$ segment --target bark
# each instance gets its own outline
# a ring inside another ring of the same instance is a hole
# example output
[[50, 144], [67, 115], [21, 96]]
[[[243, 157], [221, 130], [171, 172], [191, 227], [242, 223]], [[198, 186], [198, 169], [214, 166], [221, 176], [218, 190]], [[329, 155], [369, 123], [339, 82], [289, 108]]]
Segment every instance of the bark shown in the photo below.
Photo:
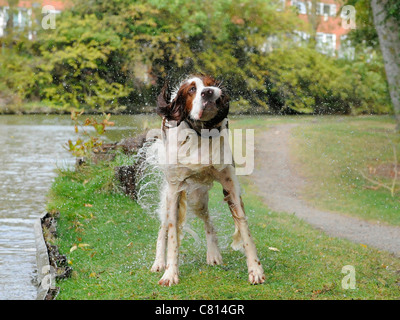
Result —
[[392, 17], [387, 18], [386, 5], [389, 0], [371, 0], [371, 6], [374, 18], [374, 22], [378, 35], [381, 49], [384, 61], [386, 74], [389, 86], [391, 100], [393, 105], [395, 117], [397, 123], [396, 130], [400, 132], [400, 28], [398, 22]]

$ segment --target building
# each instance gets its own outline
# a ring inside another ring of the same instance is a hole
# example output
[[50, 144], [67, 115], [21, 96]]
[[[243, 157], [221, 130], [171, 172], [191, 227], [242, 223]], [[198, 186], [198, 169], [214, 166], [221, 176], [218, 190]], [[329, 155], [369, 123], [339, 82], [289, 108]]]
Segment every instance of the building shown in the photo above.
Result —
[[[314, 26], [315, 38], [318, 50], [326, 54], [342, 56], [347, 55], [353, 56], [352, 49], [346, 46], [346, 35], [350, 30], [342, 27], [342, 19], [340, 13], [342, 2], [341, 0], [317, 0], [314, 20], [317, 22]], [[32, 23], [35, 10], [41, 14], [41, 8], [50, 5], [54, 8], [53, 13], [59, 13], [67, 7], [70, 1], [66, 0], [59, 0], [55, 1], [49, 0], [19, 0], [13, 13], [12, 24], [13, 28], [27, 29], [29, 39], [33, 39], [35, 32], [29, 29]], [[297, 8], [300, 19], [311, 25], [311, 6], [314, 1], [308, 0], [280, 0], [283, 6], [291, 6]], [[0, 37], [5, 35], [7, 23], [10, 24], [9, 17], [10, 8], [7, 0], [0, 0]], [[307, 41], [310, 37], [310, 33], [302, 31], [297, 31], [298, 38]], [[264, 51], [268, 51], [273, 39], [268, 39], [265, 46]]]
[[17, 3], [13, 11], [12, 21], [10, 21], [10, 7], [8, 1], [0, 0], [0, 37], [4, 36], [6, 32], [6, 28], [7, 24], [11, 24], [13, 28], [22, 29], [28, 28], [28, 36], [31, 40], [34, 34], [29, 28], [32, 24], [32, 21], [35, 9], [41, 11], [40, 9], [46, 6], [52, 6], [54, 9], [47, 11], [49, 13], [59, 13], [65, 9], [67, 1], [36, 0], [28, 1], [29, 0], [24, 1], [22, 0]]
[[[350, 30], [342, 27], [342, 16], [340, 12], [342, 7], [343, 2], [339, 0], [320, 0], [316, 2], [315, 16], [311, 17], [313, 9], [311, 11], [312, 2], [304, 0], [286, 0], [284, 3], [288, 6], [296, 6], [298, 10], [299, 18], [312, 26], [310, 28], [316, 28], [315, 32], [316, 36], [315, 38], [318, 50], [324, 53], [332, 55], [336, 54], [340, 56], [348, 53], [348, 49], [346, 41], [347, 34]], [[309, 33], [302, 31], [298, 31], [297, 33], [300, 38], [307, 41], [310, 37]], [[312, 17], [315, 21], [314, 27], [311, 24]]]

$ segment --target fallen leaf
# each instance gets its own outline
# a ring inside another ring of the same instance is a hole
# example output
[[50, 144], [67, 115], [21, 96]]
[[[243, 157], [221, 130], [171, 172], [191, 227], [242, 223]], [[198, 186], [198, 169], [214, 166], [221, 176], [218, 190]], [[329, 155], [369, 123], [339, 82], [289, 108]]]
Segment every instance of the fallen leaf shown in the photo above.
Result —
[[360, 244], [362, 247], [367, 248], [367, 245], [363, 244]]
[[71, 253], [77, 249], [78, 248], [77, 245], [75, 245], [70, 248], [70, 253]]
[[85, 207], [93, 207], [93, 205], [91, 204], [84, 204]]
[[92, 278], [97, 276], [95, 272], [91, 272], [93, 273], [90, 273], [89, 277]]
[[276, 248], [272, 247], [268, 247], [269, 250], [279, 252], [280, 250]]
[[89, 244], [85, 243], [81, 243], [77, 245], [79, 246], [78, 247], [82, 248], [90, 246]]

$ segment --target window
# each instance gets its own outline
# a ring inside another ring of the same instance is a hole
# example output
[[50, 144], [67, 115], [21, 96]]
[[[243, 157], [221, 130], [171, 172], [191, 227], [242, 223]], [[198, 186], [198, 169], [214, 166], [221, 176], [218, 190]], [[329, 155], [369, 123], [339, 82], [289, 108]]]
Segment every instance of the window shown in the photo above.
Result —
[[[327, 17], [332, 16], [336, 16], [336, 12], [337, 8], [335, 4], [328, 4], [320, 2], [316, 2], [316, 13], [317, 15], [321, 15]], [[311, 12], [312, 2], [310, 1], [302, 1], [292, 0], [291, 3], [292, 6], [296, 6], [297, 7], [300, 14], [307, 14], [307, 4], [308, 6], [308, 11]]]
[[330, 5], [328, 4], [323, 4], [323, 14], [330, 15]]
[[336, 48], [336, 35], [334, 34], [330, 34], [326, 33], [318, 32], [316, 36], [317, 47], [318, 51], [319, 51], [325, 54], [329, 54], [334, 55]]
[[330, 16], [336, 16], [337, 10], [336, 6], [335, 4], [331, 4], [330, 7]]
[[323, 4], [321, 3], [317, 3], [316, 6], [316, 14], [319, 15], [323, 15]]
[[298, 1], [292, 0], [291, 4], [294, 6], [296, 6], [300, 14], [307, 14], [307, 11], [305, 3], [302, 1]]

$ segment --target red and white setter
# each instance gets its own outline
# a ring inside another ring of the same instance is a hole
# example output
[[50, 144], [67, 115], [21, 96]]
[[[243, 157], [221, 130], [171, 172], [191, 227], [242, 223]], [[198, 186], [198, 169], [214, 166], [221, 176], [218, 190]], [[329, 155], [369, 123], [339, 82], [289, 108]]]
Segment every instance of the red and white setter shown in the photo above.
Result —
[[[186, 210], [190, 210], [204, 221], [207, 245], [207, 264], [212, 265], [222, 264], [222, 260], [215, 230], [209, 216], [208, 205], [208, 192], [214, 181], [218, 181], [223, 186], [224, 200], [228, 203], [235, 225], [232, 247], [237, 250], [244, 250], [247, 260], [249, 278], [250, 284], [262, 284], [265, 279], [262, 266], [258, 257], [255, 245], [250, 233], [241, 197], [239, 184], [232, 159], [220, 157], [218, 162], [193, 161], [187, 160], [194, 155], [194, 159], [203, 150], [211, 147], [211, 154], [220, 153], [221, 149], [226, 146], [226, 141], [222, 143], [214, 143], [227, 138], [222, 132], [227, 132], [228, 124], [229, 98], [219, 82], [208, 76], [190, 76], [181, 83], [178, 89], [171, 93], [165, 85], [157, 100], [157, 112], [162, 118], [162, 139], [166, 154], [169, 158], [164, 167], [165, 178], [166, 182], [161, 198], [160, 215], [161, 225], [158, 236], [155, 261], [150, 271], [154, 272], [165, 271], [158, 284], [165, 286], [170, 286], [178, 283], [178, 253], [180, 242], [180, 232], [185, 220]], [[204, 136], [203, 132], [210, 132], [209, 136]], [[178, 136], [178, 143], [172, 141]]]

